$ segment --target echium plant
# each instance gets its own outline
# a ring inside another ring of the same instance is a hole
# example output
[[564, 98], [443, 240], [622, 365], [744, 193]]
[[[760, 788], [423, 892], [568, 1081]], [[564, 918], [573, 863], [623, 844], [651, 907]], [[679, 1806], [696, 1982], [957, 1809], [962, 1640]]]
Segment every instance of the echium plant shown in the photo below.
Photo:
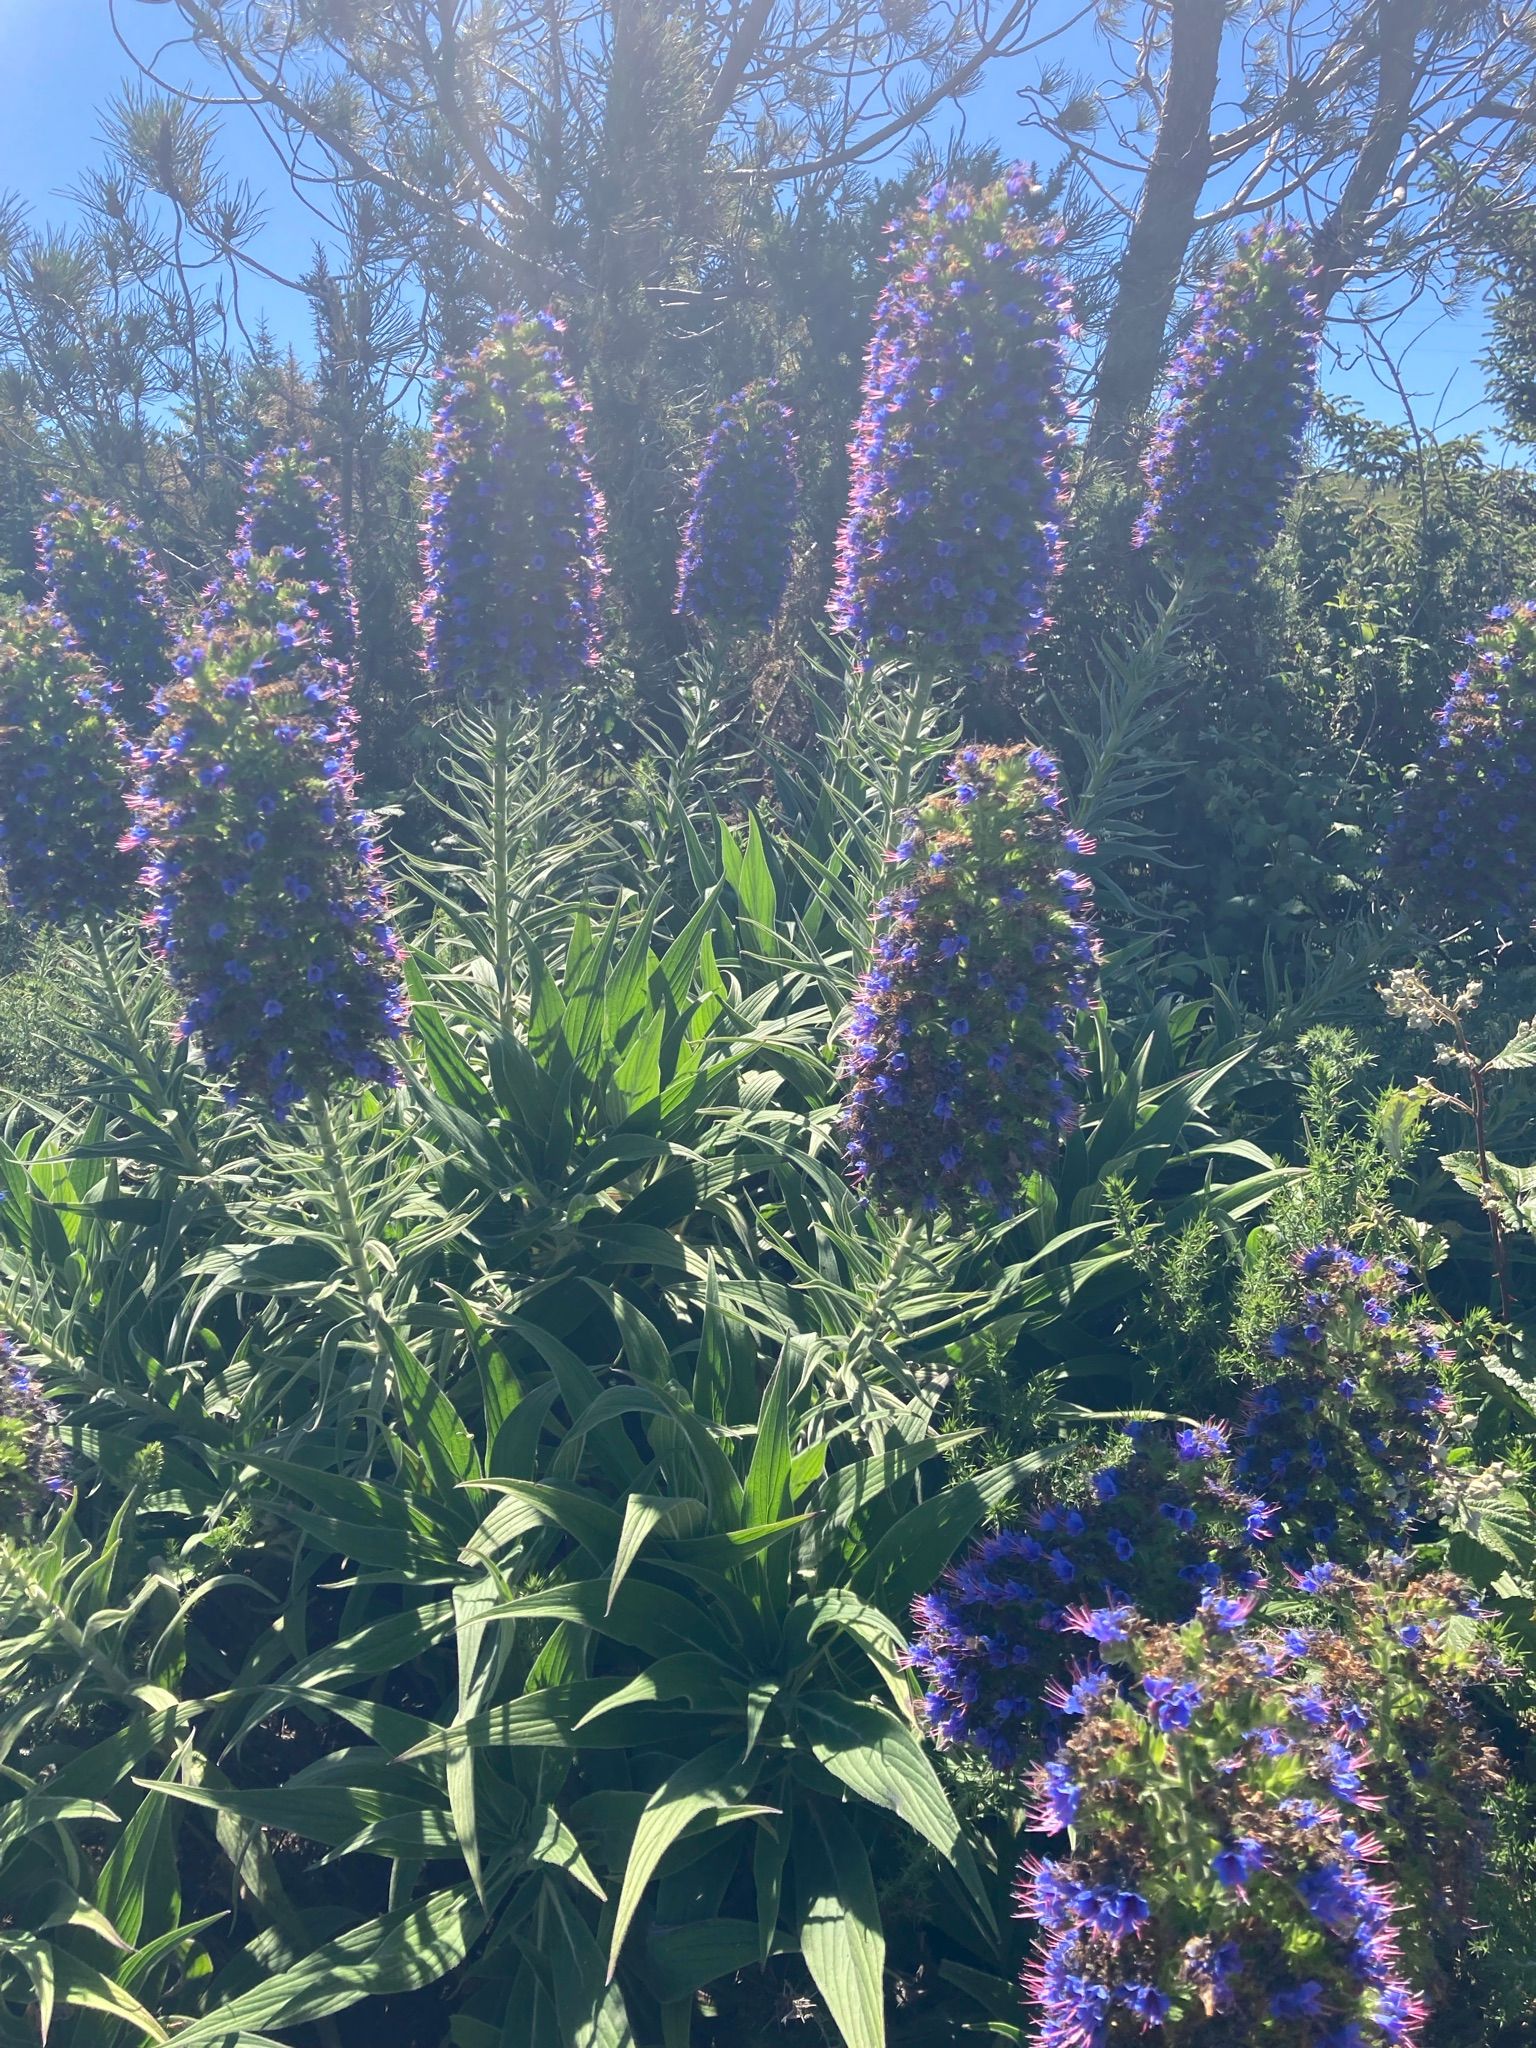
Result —
[[238, 574], [254, 559], [282, 553], [294, 564], [292, 579], [310, 585], [310, 603], [327, 654], [344, 664], [354, 657], [358, 630], [356, 606], [339, 502], [318, 474], [308, 442], [277, 448], [256, 455], [247, 467], [243, 507], [232, 564]]
[[1445, 938], [1469, 929], [1486, 943], [1529, 939], [1536, 905], [1536, 601], [1498, 606], [1467, 639], [1470, 655], [1435, 716], [1439, 737], [1402, 793], [1387, 841], [1388, 872], [1426, 928]]
[[128, 902], [137, 866], [119, 844], [128, 826], [129, 742], [116, 714], [116, 687], [80, 647], [69, 644], [52, 619], [40, 609], [21, 607], [0, 614], [0, 725], [4, 734], [5, 772], [0, 778], [0, 860], [11, 905], [21, 917], [60, 925], [81, 918], [110, 919]]
[[34, 1372], [22, 1361], [11, 1333], [0, 1330], [0, 1534], [22, 1527], [37, 1514], [70, 1498], [70, 1454], [60, 1432], [60, 1412], [46, 1397]]
[[169, 679], [175, 633], [164, 576], [142, 536], [139, 522], [115, 509], [87, 499], [53, 493], [47, 501], [51, 509], [37, 530], [38, 560], [49, 603], [80, 648], [94, 660], [117, 689], [120, 714], [131, 731], [142, 731], [156, 694]]
[[1189, 333], [1174, 357], [1164, 406], [1143, 462], [1147, 494], [1134, 534], [1136, 544], [1150, 546], [1177, 568], [1236, 582], [1248, 577], [1277, 537], [1300, 471], [1303, 438], [1314, 403], [1320, 312], [1312, 287], [1313, 266], [1306, 235], [1285, 223], [1266, 222], [1238, 237], [1237, 251], [1218, 281], [1199, 293]]
[[1103, 1651], [1113, 1675], [1081, 1700], [1073, 1733], [1033, 1777], [1034, 1825], [1051, 1834], [1074, 1830], [1069, 1853], [1029, 1859], [1020, 1875], [1019, 1911], [1041, 1927], [1040, 1949], [1026, 1978], [1038, 2048], [1107, 2048], [1156, 2026], [1168, 2042], [1295, 2043], [1304, 2048], [1408, 2048], [1417, 2040], [1436, 1957], [1465, 1939], [1465, 1905], [1488, 1833], [1483, 1817], [1500, 1770], [1467, 1705], [1467, 1689], [1498, 1669], [1464, 1588], [1447, 1574], [1416, 1578], [1399, 1562], [1361, 1578], [1335, 1573], [1305, 1610], [1220, 1617], [1206, 1610], [1182, 1628], [1151, 1626], [1130, 1608], [1119, 1611]]
[[1453, 1357], [1444, 1327], [1415, 1311], [1404, 1264], [1327, 1243], [1305, 1249], [1295, 1258], [1295, 1318], [1282, 1323], [1268, 1340], [1274, 1373], [1248, 1393], [1236, 1437], [1235, 1475], [1274, 1501], [1282, 1556], [1297, 1564], [1318, 1553], [1354, 1563], [1376, 1548], [1398, 1549], [1429, 1513], [1456, 1413], [1445, 1379]]
[[406, 1023], [400, 956], [371, 821], [357, 806], [353, 761], [353, 719], [343, 667], [327, 657], [305, 592], [257, 572], [234, 588], [246, 609], [185, 639], [176, 653], [177, 680], [163, 693], [160, 725], [140, 751], [132, 842], [144, 851], [144, 880], [155, 898], [147, 923], [185, 1005], [182, 1030], [200, 1041], [209, 1070], [227, 1077], [231, 1093], [249, 1095], [283, 1116], [307, 1095], [323, 1096], [345, 1078], [389, 1085], [396, 1077], [390, 1049]]
[[1247, 1585], [1255, 1579], [1254, 1550], [1270, 1536], [1273, 1510], [1261, 1497], [1244, 1495], [1232, 1484], [1226, 1427], [1212, 1423], [1186, 1426], [1173, 1433], [1134, 1426], [1131, 1455], [1095, 1469], [1080, 1487], [1043, 1499], [1022, 1527], [1005, 1528], [988, 1537], [912, 1607], [918, 1635], [905, 1660], [925, 1684], [924, 1712], [929, 1729], [944, 1746], [966, 1745], [1003, 1770], [1029, 1765], [1053, 1748], [1087, 1701], [1110, 1681], [1094, 1646], [1116, 1612], [1131, 1608], [1162, 1621], [1186, 1620], [1205, 1602], [1236, 1602], [1220, 1611], [1242, 1611]]
[[862, 408], [853, 440], [850, 504], [839, 538], [837, 576], [829, 607], [834, 623], [854, 636], [867, 660], [878, 650], [904, 654], [955, 677], [978, 674], [997, 661], [1018, 663], [1044, 624], [1050, 587], [1058, 569], [1069, 435], [1062, 352], [1072, 325], [1068, 287], [1053, 263], [1059, 234], [1037, 223], [1039, 193], [1026, 170], [979, 190], [941, 183], [896, 233], [866, 361]]
[[778, 615], [791, 570], [797, 487], [791, 410], [778, 398], [776, 380], [758, 380], [718, 406], [693, 487], [678, 566], [677, 612], [715, 635], [766, 630]]
[[506, 314], [467, 359], [444, 370], [426, 482], [424, 589], [420, 607], [430, 674], [439, 693], [481, 703], [560, 694], [598, 660], [601, 644], [603, 504], [590, 475], [585, 448], [586, 403], [564, 363], [561, 322], [546, 312], [525, 319]]
[[1093, 849], [1063, 818], [1056, 763], [1041, 749], [967, 748], [948, 770], [948, 786], [923, 803], [891, 856], [893, 887], [877, 905], [870, 965], [859, 983], [846, 1036], [844, 1125], [850, 1171], [874, 1202], [895, 1211], [961, 1210], [975, 1202], [1008, 1209], [1028, 1174], [1046, 1164], [1079, 1115], [1072, 1084], [1082, 1073], [1073, 1038], [1076, 1015], [1094, 1002], [1099, 953], [1089, 880], [1070, 863]]
[[1091, 1647], [1122, 1608], [1155, 1625], [1240, 1615], [1269, 1560], [1326, 1583], [1337, 1570], [1409, 1543], [1432, 1512], [1456, 1413], [1443, 1380], [1452, 1357], [1442, 1329], [1414, 1312], [1403, 1267], [1326, 1243], [1303, 1251], [1295, 1261], [1295, 1317], [1272, 1333], [1268, 1376], [1246, 1396], [1239, 1422], [1190, 1423], [1169, 1431], [1131, 1424], [1128, 1454], [1113, 1453], [1076, 1488], [1061, 1488], [1041, 1500], [1025, 1526], [1003, 1529], [982, 1542], [912, 1609], [918, 1635], [906, 1659], [924, 1682], [926, 1722], [938, 1741], [972, 1747], [999, 1768], [1014, 1768], [1051, 1750], [1065, 1723], [1107, 1681]]

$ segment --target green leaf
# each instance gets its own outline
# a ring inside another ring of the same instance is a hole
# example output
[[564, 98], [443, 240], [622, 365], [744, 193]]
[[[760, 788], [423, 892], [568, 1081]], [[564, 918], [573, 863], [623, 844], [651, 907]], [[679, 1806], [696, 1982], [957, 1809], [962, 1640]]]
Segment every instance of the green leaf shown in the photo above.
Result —
[[800, 1903], [800, 1945], [809, 1971], [847, 2048], [885, 2048], [883, 1977], [885, 1945], [876, 1891], [866, 1851], [843, 1809], [812, 1801], [797, 1830], [794, 1850]]
[[1486, 1063], [1489, 1071], [1516, 1071], [1536, 1067], [1536, 1019], [1529, 1023], [1521, 1026], [1500, 1052]]
[[703, 1825], [713, 1826], [778, 1810], [747, 1802], [756, 1776], [756, 1763], [743, 1764], [733, 1743], [719, 1743], [674, 1771], [651, 1795], [641, 1813], [625, 1869], [609, 1948], [608, 1973], [612, 1979], [626, 1934], [646, 1888], [669, 1848], [684, 1835]]
[[453, 1406], [392, 1325], [387, 1326], [406, 1435], [425, 1463], [439, 1500], [450, 1514], [461, 1514], [463, 1501], [453, 1492], [458, 1483], [478, 1473], [479, 1467], [472, 1438]]
[[906, 1513], [887, 1530], [871, 1551], [856, 1563], [850, 1576], [854, 1590], [889, 1611], [904, 1610], [912, 1598], [933, 1585], [979, 1524], [1058, 1454], [1054, 1451], [1033, 1452], [990, 1468], [952, 1486]]
[[966, 1836], [929, 1757], [911, 1727], [880, 1706], [855, 1701], [829, 1690], [807, 1690], [798, 1695], [797, 1712], [815, 1755], [825, 1769], [859, 1797], [891, 1813], [923, 1837], [951, 1863], [976, 1900], [990, 1930], [993, 1918], [982, 1877]]
[[749, 1968], [759, 1961], [758, 1929], [754, 1921], [735, 1919], [709, 1919], [664, 1928], [652, 1927], [647, 1943], [647, 1957], [656, 1994], [660, 1999], [693, 2001], [695, 1993], [719, 1979]]
[[608, 1608], [610, 1612], [625, 1577], [648, 1539], [654, 1535], [683, 1536], [694, 1530], [705, 1517], [704, 1503], [688, 1495], [680, 1498], [654, 1497], [631, 1494], [626, 1501], [623, 1524], [611, 1571]]
[[224, 2004], [176, 2035], [178, 2048], [222, 2048], [238, 2028], [295, 2027], [347, 2009], [365, 2000], [403, 1994], [434, 1983], [461, 1965], [486, 1918], [469, 1884], [463, 1884], [355, 1926], [293, 1965]]
[[600, 1947], [559, 1886], [547, 1884], [543, 1892], [542, 1952], [549, 1965], [561, 2041], [573, 2048], [634, 2048], [634, 2037], [618, 1986], [606, 1980]]
[[421, 1798], [385, 1792], [369, 1787], [314, 1783], [244, 1791], [178, 1783], [167, 1780], [139, 1781], [143, 1789], [178, 1801], [334, 1847], [347, 1843], [367, 1826], [413, 1815], [422, 1806]]
[[743, 1518], [747, 1525], [765, 1525], [788, 1516], [791, 1510], [790, 1483], [792, 1452], [789, 1424], [788, 1360], [781, 1359], [773, 1372], [763, 1396], [751, 1464], [746, 1481]]

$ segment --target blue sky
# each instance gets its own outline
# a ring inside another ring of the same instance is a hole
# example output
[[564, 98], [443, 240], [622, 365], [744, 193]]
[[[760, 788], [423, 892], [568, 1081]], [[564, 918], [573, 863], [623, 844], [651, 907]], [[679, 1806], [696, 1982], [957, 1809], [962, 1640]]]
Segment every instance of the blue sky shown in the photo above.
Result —
[[[129, 70], [113, 37], [107, 0], [0, 0], [0, 189], [17, 191], [43, 220], [67, 218], [66, 190], [100, 151], [101, 111]], [[1413, 335], [1402, 356], [1405, 378], [1421, 426], [1438, 421], [1442, 432], [1481, 431], [1498, 446], [1497, 419], [1484, 402], [1476, 360], [1485, 340], [1482, 308], [1475, 303], [1447, 315], [1422, 306], [1402, 336]], [[289, 193], [252, 121], [236, 111], [226, 117], [223, 156], [227, 170], [248, 180], [262, 199], [268, 217], [258, 252], [272, 268], [290, 275], [306, 266], [315, 220]], [[1011, 152], [1034, 157], [1040, 141], [1021, 129], [1017, 88], [1023, 76], [996, 66], [985, 88], [968, 103], [967, 126], [972, 135], [989, 135]], [[263, 313], [277, 338], [306, 350], [309, 331], [307, 311], [297, 297], [256, 279], [241, 289], [246, 323]], [[1325, 363], [1324, 380], [1333, 391], [1355, 397], [1383, 420], [1402, 417], [1398, 398], [1363, 362], [1340, 359]], [[120, 0], [119, 14], [143, 51], [174, 28], [172, 11]], [[1076, 56], [1086, 69], [1094, 59], [1087, 44]], [[188, 59], [167, 66], [186, 78]]]

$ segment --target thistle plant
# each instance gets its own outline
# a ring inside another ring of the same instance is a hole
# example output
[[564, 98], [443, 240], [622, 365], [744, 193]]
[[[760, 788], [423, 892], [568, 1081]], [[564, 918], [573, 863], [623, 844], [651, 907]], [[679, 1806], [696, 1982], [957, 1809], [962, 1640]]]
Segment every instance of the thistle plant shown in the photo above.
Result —
[[1199, 293], [1189, 333], [1173, 358], [1165, 404], [1143, 462], [1147, 496], [1134, 531], [1134, 544], [1152, 548], [1179, 572], [1192, 570], [1233, 585], [1247, 579], [1280, 532], [1286, 506], [1300, 472], [1302, 441], [1314, 403], [1317, 347], [1322, 318], [1312, 289], [1313, 268], [1306, 235], [1285, 223], [1265, 222], [1238, 237], [1237, 251], [1218, 281]]
[[154, 896], [149, 927], [185, 1006], [181, 1030], [200, 1041], [209, 1070], [280, 1116], [352, 1078], [387, 1086], [396, 1078], [390, 1048], [405, 1026], [400, 957], [371, 822], [357, 806], [353, 762], [353, 722], [344, 669], [324, 652], [318, 621], [301, 588], [276, 583], [272, 566], [256, 564], [243, 611], [184, 640], [176, 654], [177, 679], [163, 694], [161, 723], [141, 751], [131, 842], [144, 854], [144, 880]]
[[1486, 945], [1529, 938], [1536, 905], [1536, 601], [1498, 606], [1467, 639], [1470, 656], [1435, 715], [1439, 738], [1403, 791], [1387, 838], [1387, 872], [1424, 926], [1442, 938], [1469, 930]]
[[1382, 1564], [1368, 1578], [1338, 1574], [1309, 1608], [1222, 1622], [1206, 1611], [1182, 1628], [1152, 1626], [1128, 1609], [1105, 1653], [1114, 1675], [1083, 1701], [1073, 1733], [1032, 1778], [1036, 1825], [1049, 1834], [1074, 1829], [1070, 1854], [1029, 1859], [1020, 1875], [1019, 1910], [1041, 1926], [1041, 1946], [1026, 1980], [1041, 2048], [1100, 2048], [1158, 2026], [1166, 2040], [1205, 2038], [1375, 2048], [1417, 2041], [1435, 1944], [1454, 1945], [1488, 1830], [1482, 1818], [1500, 1770], [1467, 1707], [1467, 1690], [1498, 1668], [1463, 1586], [1447, 1574], [1416, 1578], [1401, 1564]]
[[691, 497], [682, 537], [675, 610], [716, 636], [767, 630], [778, 614], [790, 576], [797, 493], [792, 413], [778, 398], [776, 380], [761, 380], [747, 386], [717, 408]]
[[851, 447], [850, 505], [839, 536], [837, 576], [828, 607], [836, 625], [854, 636], [867, 662], [878, 648], [960, 677], [980, 675], [993, 663], [1020, 663], [1046, 620], [1049, 589], [1059, 567], [1069, 433], [1062, 346], [1072, 330], [1069, 292], [1052, 259], [1060, 235], [1036, 223], [1039, 193], [1026, 170], [979, 191], [957, 184], [938, 184], [895, 235], [866, 360], [862, 408]]
[[281, 554], [285, 560], [284, 578], [309, 585], [309, 602], [326, 653], [338, 662], [351, 662], [356, 650], [358, 623], [348, 552], [341, 525], [339, 503], [318, 475], [308, 442], [289, 448], [276, 448], [257, 455], [247, 467], [245, 495], [232, 565], [240, 573], [254, 560]]
[[5, 773], [0, 779], [0, 859], [11, 904], [20, 917], [53, 924], [110, 919], [127, 904], [137, 865], [119, 844], [128, 826], [129, 742], [117, 716], [117, 688], [80, 646], [71, 644], [48, 615], [34, 607], [18, 607], [0, 614], [0, 729], [4, 729]]
[[846, 1035], [844, 1124], [849, 1171], [875, 1202], [895, 1212], [961, 1211], [977, 1201], [1007, 1212], [1028, 1174], [1045, 1165], [1079, 1113], [1072, 1086], [1083, 1070], [1072, 1040], [1076, 1016], [1094, 1001], [1098, 952], [1089, 880], [1069, 864], [1093, 848], [1064, 822], [1056, 763], [1041, 749], [966, 749], [948, 770], [948, 786], [923, 803], [892, 854], [893, 887], [875, 907], [871, 961], [858, 986]]
[[547, 311], [526, 319], [504, 314], [475, 352], [444, 371], [428, 471], [421, 616], [432, 683], [441, 696], [479, 703], [557, 696], [573, 686], [600, 656], [603, 506], [588, 469], [584, 442], [587, 405], [564, 363], [561, 322]]
[[116, 687], [120, 715], [133, 733], [144, 729], [156, 694], [170, 678], [174, 631], [164, 576], [141, 536], [140, 522], [115, 509], [88, 499], [53, 493], [47, 501], [52, 509], [37, 530], [38, 560], [50, 608], [57, 612], [70, 637]]

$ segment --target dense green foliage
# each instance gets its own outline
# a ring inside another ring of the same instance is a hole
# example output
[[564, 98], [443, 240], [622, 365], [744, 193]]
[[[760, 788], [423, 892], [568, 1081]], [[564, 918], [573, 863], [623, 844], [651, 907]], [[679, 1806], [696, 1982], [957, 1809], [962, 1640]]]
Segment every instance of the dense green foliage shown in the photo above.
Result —
[[[0, 1160], [0, 2038], [203, 2048], [770, 2048], [792, 2024], [832, 2048], [997, 2038], [1087, 2048], [1157, 2029], [1196, 2048], [1516, 2048], [1536, 2024], [1520, 1931], [1536, 1898], [1532, 1863], [1536, 1242], [1535, 1005], [1506, 888], [1402, 891], [1385, 851], [1469, 635], [1529, 579], [1536, 543], [1530, 485], [1328, 409], [1282, 536], [1249, 579], [1176, 583], [1131, 540], [1142, 489], [1074, 452], [1070, 520], [1059, 534], [1057, 284], [1040, 334], [998, 284], [978, 333], [1027, 324], [1042, 431], [974, 435], [998, 399], [963, 314], [939, 324], [964, 405], [932, 427], [921, 278], [883, 307], [865, 381], [866, 426], [899, 384], [918, 452], [879, 443], [880, 518], [854, 533], [891, 619], [919, 605], [918, 648], [864, 620], [858, 645], [816, 631], [840, 489], [825, 415], [800, 440], [801, 518], [783, 610], [682, 656], [621, 591], [599, 635], [603, 493], [620, 551], [653, 552], [654, 499], [633, 516], [548, 322], [510, 322], [447, 383], [428, 480], [427, 616], [438, 694], [418, 701], [410, 531], [411, 436], [336, 426], [337, 382], [287, 394], [314, 414], [315, 474], [270, 453], [295, 437], [245, 393], [246, 501], [168, 491], [210, 568], [271, 498], [263, 545], [349, 548], [358, 610], [242, 545], [199, 606], [175, 583], [176, 667], [133, 758], [150, 948], [102, 818], [113, 641], [56, 608], [0, 616], [17, 701], [0, 746], [55, 794], [27, 855], [80, 886], [41, 892], [2, 844], [19, 910], [0, 1028], [9, 1084]], [[946, 605], [990, 608], [1006, 554], [1029, 661], [945, 663]], [[978, 266], [1034, 263], [1035, 229], [977, 247], [937, 225], [973, 197], [948, 188], [921, 211], [955, 305]], [[856, 396], [856, 337], [811, 375], [809, 341], [779, 388]], [[560, 660], [526, 661], [540, 618], [573, 625]], [[1021, 177], [981, 217], [1050, 201]], [[955, 485], [922, 545], [925, 476]]]

